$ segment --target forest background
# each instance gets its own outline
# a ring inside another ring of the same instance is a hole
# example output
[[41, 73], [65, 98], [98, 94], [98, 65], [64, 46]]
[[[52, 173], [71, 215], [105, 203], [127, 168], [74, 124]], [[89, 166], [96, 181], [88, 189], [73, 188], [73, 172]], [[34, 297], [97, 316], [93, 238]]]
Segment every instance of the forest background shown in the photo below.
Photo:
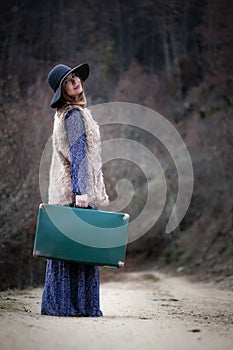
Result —
[[[1, 2], [0, 41], [0, 110], [1, 126], [0, 133], [1, 143], [0, 194], [0, 244], [1, 248], [0, 267], [1, 271], [0, 280], [1, 289], [20, 287], [42, 284], [44, 276], [44, 261], [33, 260], [32, 253], [38, 207], [41, 200], [38, 175], [41, 156], [46, 143], [52, 132], [53, 114], [49, 104], [53, 94], [47, 84], [47, 74], [55, 64], [64, 63], [73, 67], [82, 62], [88, 62], [91, 68], [91, 74], [85, 85], [89, 105], [116, 101], [136, 103], [150, 108], [162, 114], [173, 124], [184, 140], [190, 153], [194, 171], [194, 191], [188, 211], [177, 229], [170, 234], [165, 234], [165, 226], [170, 213], [171, 198], [176, 196], [177, 188], [174, 184], [176, 177], [175, 168], [165, 172], [168, 188], [167, 199], [163, 214], [156, 224], [140, 239], [128, 245], [127, 260], [134, 266], [149, 262], [160, 268], [165, 267], [179, 273], [192, 273], [205, 278], [209, 277], [217, 281], [226, 280], [232, 288], [233, 240], [233, 170], [232, 153], [233, 141], [232, 98], [233, 6], [231, 0], [147, 0], [143, 1], [131, 0], [68, 0], [33, 1], [29, 0]], [[134, 201], [125, 209], [135, 215], [140, 212], [142, 189], [144, 178], [138, 169], [132, 164], [120, 165], [115, 161], [103, 168], [110, 199], [115, 197], [115, 184], [126, 172], [135, 187]], [[130, 137], [158, 152], [162, 161], [166, 163], [167, 155], [149, 138], [145, 144], [145, 136], [137, 130], [130, 130]], [[120, 130], [128, 137], [129, 131]]]

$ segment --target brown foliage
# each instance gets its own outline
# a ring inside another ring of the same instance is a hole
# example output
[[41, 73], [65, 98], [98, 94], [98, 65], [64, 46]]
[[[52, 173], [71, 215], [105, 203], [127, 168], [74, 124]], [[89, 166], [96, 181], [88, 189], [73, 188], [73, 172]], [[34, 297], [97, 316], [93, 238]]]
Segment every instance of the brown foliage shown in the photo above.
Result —
[[[178, 257], [177, 264], [181, 263], [181, 250], [189, 247], [185, 262], [187, 266], [193, 266], [197, 257], [193, 253], [198, 244], [198, 238], [203, 239], [204, 253], [199, 255], [199, 259], [205, 260], [208, 254], [216, 255], [220, 249], [222, 253], [218, 261], [224, 271], [224, 261], [230, 261], [228, 245], [232, 236], [232, 217], [229, 213], [231, 209], [229, 199], [232, 194], [232, 175], [233, 171], [232, 152], [233, 126], [232, 119], [232, 2], [227, 0], [206, 1], [204, 5], [200, 0], [182, 2], [174, 0], [156, 3], [152, 0], [138, 1], [110, 2], [106, 0], [71, 0], [67, 2], [26, 0], [19, 4], [14, 0], [10, 0], [1, 4], [0, 38], [1, 58], [0, 72], [1, 164], [0, 170], [1, 266], [1, 288], [20, 287], [43, 280], [43, 264], [35, 263], [31, 256], [38, 205], [40, 201], [38, 170], [43, 149], [51, 132], [53, 111], [48, 107], [52, 94], [46, 82], [47, 73], [52, 66], [61, 62], [72, 66], [82, 61], [87, 61], [91, 67], [90, 77], [86, 83], [89, 102], [93, 104], [112, 100], [132, 102], [144, 105], [163, 113], [178, 129], [190, 149], [195, 169], [195, 191], [189, 212], [181, 224], [178, 234], [183, 232], [182, 244], [176, 240], [176, 233], [168, 239], [158, 235], [162, 232], [167, 213], [145, 242], [138, 244], [155, 258], [171, 240], [182, 246], [173, 254], [167, 253], [171, 262], [171, 256]], [[106, 178], [113, 182], [121, 177], [120, 166], [111, 165]], [[148, 137], [131, 130], [129, 135], [150, 147], [157, 148]], [[130, 165], [122, 176], [132, 176], [133, 172]], [[137, 201], [132, 204], [136, 212], [140, 210]], [[140, 187], [142, 177], [139, 173], [136, 184]], [[113, 185], [107, 184], [114, 197]], [[110, 130], [111, 136], [115, 136], [116, 130]], [[174, 173], [167, 179], [172, 183]], [[152, 247], [156, 240], [156, 252]], [[195, 243], [190, 246], [190, 238]], [[176, 189], [172, 187], [173, 197]]]

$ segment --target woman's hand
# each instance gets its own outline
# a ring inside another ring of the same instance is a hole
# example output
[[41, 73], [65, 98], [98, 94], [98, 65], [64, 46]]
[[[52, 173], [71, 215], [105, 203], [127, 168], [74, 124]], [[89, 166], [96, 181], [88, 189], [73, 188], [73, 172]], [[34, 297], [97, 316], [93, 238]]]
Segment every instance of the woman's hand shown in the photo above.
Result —
[[84, 194], [80, 195], [76, 195], [75, 199], [75, 203], [76, 207], [84, 207], [84, 208], [88, 207], [88, 198], [87, 194]]

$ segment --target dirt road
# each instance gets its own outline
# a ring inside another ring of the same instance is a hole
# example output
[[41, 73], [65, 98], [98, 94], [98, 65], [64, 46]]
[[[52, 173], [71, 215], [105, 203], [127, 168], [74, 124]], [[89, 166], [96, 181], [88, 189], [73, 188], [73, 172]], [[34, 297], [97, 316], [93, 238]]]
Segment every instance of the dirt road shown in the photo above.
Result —
[[19, 292], [2, 292], [0, 303], [0, 350], [25, 350], [29, 349], [40, 350], [82, 349], [87, 350], [113, 350], [117, 349], [126, 350], [149, 349], [168, 350], [233, 350], [233, 291], [221, 290], [209, 284], [190, 283], [184, 277], [171, 277], [149, 270], [150, 271], [124, 273], [120, 279], [101, 284], [101, 303], [104, 316], [100, 318], [62, 318], [43, 316], [39, 314], [42, 289], [33, 289]]

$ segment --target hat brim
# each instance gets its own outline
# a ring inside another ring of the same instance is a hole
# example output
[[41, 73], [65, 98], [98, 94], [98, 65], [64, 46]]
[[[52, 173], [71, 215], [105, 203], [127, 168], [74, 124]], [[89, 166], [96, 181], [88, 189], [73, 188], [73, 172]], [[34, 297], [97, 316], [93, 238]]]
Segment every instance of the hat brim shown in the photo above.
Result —
[[74, 72], [80, 77], [82, 81], [84, 81], [88, 78], [89, 74], [89, 65], [86, 63], [82, 63], [84, 64], [79, 64], [79, 65], [71, 69], [63, 76], [55, 93], [52, 99], [51, 104], [51, 108], [56, 108], [59, 106], [59, 102], [61, 97], [62, 89], [62, 84], [67, 76], [73, 72]]

